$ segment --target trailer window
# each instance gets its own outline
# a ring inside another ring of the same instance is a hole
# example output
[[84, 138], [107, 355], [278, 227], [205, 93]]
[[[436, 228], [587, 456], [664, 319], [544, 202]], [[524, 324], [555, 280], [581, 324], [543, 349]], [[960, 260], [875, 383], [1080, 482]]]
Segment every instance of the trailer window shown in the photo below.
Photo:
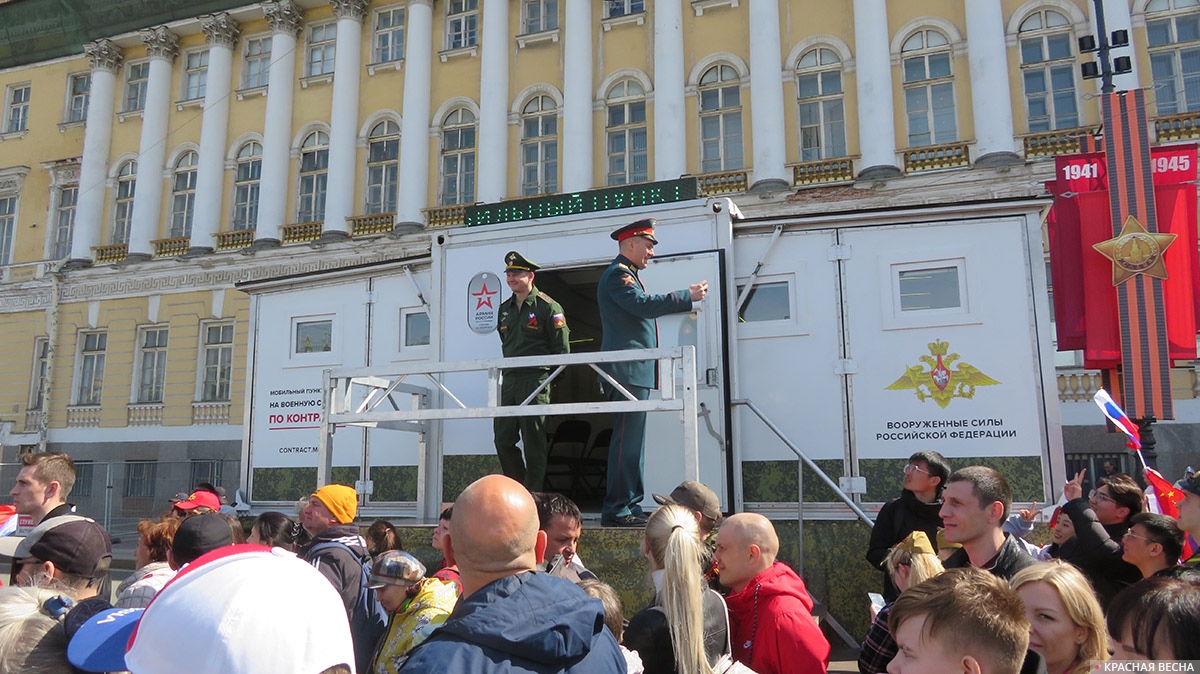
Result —
[[[738, 315], [739, 323], [791, 320], [791, 302], [789, 294], [789, 284], [785, 282], [755, 283], [740, 309]], [[738, 290], [739, 297], [744, 289], [743, 285]]]
[[430, 345], [430, 323], [428, 313], [422, 312], [402, 313], [402, 349]]
[[960, 287], [959, 270], [957, 266], [903, 270], [898, 271], [901, 311], [918, 311], [936, 309], [958, 308], [962, 306]]
[[332, 348], [332, 320], [323, 320], [322, 321], [300, 322], [296, 323], [295, 338], [295, 353], [299, 354], [304, 353], [331, 352]]

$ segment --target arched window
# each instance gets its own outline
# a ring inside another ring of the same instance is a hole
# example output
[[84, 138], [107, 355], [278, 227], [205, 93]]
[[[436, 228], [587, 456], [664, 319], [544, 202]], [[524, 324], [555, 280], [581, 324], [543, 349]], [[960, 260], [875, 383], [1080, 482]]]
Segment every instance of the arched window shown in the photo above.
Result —
[[607, 166], [606, 185], [616, 185], [648, 181], [648, 153], [645, 92], [640, 83], [630, 78], [619, 82], [610, 88], [606, 101], [606, 144]]
[[190, 236], [192, 226], [195, 203], [195, 190], [196, 186], [198, 157], [196, 152], [190, 151], [179, 158], [175, 165], [172, 183], [172, 201], [170, 237], [185, 237]]
[[906, 39], [902, 47], [902, 58], [905, 106], [908, 129], [908, 144], [913, 147], [953, 142], [958, 140], [951, 51], [949, 41], [944, 34], [936, 30], [921, 30]]
[[1153, 0], [1146, 6], [1146, 25], [1149, 51], [1158, 115], [1166, 115], [1200, 110], [1200, 0]]
[[307, 135], [301, 146], [298, 222], [314, 222], [323, 220], [326, 198], [329, 138], [325, 132], [318, 130]]
[[234, 194], [234, 215], [232, 223], [232, 231], [238, 231], [256, 228], [259, 204], [262, 156], [262, 146], [257, 142], [251, 142], [244, 145], [238, 153], [236, 168]]
[[398, 188], [399, 127], [394, 121], [385, 120], [374, 125], [369, 134], [368, 149], [367, 186], [366, 213], [395, 213]]
[[136, 183], [137, 162], [132, 160], [122, 165], [118, 173], [115, 197], [114, 221], [110, 239], [110, 243], [115, 244], [128, 243], [130, 231]]
[[473, 203], [475, 198], [475, 153], [476, 137], [475, 118], [472, 112], [464, 108], [459, 108], [449, 113], [443, 122], [442, 129], [441, 173], [441, 188], [440, 205], [449, 205]]
[[1049, 9], [1035, 12], [1024, 19], [1019, 28], [1019, 39], [1022, 77], [1025, 93], [1029, 132], [1041, 132], [1079, 126], [1078, 102], [1075, 77], [1076, 66], [1072, 45], [1074, 41], [1069, 20], [1061, 13]]
[[814, 48], [804, 53], [797, 63], [797, 91], [801, 148], [801, 160], [806, 161], [846, 156], [844, 93], [842, 78], [842, 63], [837, 53], [828, 48]]
[[734, 68], [728, 65], [717, 65], [708, 69], [701, 77], [699, 85], [699, 107], [701, 138], [701, 172], [710, 172], [742, 168], [744, 160], [743, 151], [742, 118], [740, 100], [740, 79]]
[[557, 105], [551, 97], [542, 95], [534, 97], [526, 103], [522, 110], [521, 127], [522, 131], [521, 150], [521, 188], [523, 196], [557, 192], [557, 171], [558, 167], [557, 152]]

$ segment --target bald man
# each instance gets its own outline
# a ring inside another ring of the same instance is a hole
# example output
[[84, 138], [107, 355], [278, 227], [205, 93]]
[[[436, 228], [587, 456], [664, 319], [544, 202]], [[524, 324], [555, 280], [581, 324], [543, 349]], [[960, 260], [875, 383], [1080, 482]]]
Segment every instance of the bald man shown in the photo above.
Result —
[[459, 671], [485, 674], [505, 672], [584, 674], [607, 674], [625, 672], [625, 662], [613, 636], [604, 625], [603, 605], [569, 582], [536, 570], [548, 545], [545, 532], [540, 531], [537, 509], [528, 491], [520, 483], [501, 475], [487, 475], [466, 488], [455, 503], [449, 532], [442, 540], [447, 554], [458, 562], [463, 598], [444, 625], [412, 652], [400, 671], [407, 673]]
[[778, 536], [770, 520], [758, 514], [743, 513], [730, 516], [719, 529], [714, 557], [721, 583], [732, 591], [727, 598], [734, 658], [760, 674], [782, 674], [786, 672], [826, 672], [831, 648], [811, 614], [814, 603], [801, 579], [790, 567], [776, 560], [779, 548]]

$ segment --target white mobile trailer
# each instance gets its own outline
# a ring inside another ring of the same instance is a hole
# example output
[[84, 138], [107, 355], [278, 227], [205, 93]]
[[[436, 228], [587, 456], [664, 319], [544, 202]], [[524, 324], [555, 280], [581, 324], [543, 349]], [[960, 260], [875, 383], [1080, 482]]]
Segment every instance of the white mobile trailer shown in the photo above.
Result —
[[[1042, 500], [1064, 476], [1040, 221], [1041, 201], [1012, 201], [863, 213], [742, 218], [728, 199], [700, 200], [530, 221], [429, 231], [428, 256], [307, 278], [246, 285], [254, 297], [253, 391], [248, 423], [245, 489], [255, 503], [278, 501], [279, 489], [256, 490], [254, 476], [261, 468], [315, 468], [321, 400], [312, 398], [326, 369], [390, 369], [500, 358], [499, 338], [467, 329], [468, 283], [482, 270], [502, 275], [504, 253], [515, 249], [541, 266], [536, 284], [564, 304], [575, 353], [599, 350], [600, 327], [595, 305], [595, 282], [618, 248], [608, 235], [618, 227], [646, 216], [658, 219], [656, 259], [641, 275], [648, 292], [668, 292], [706, 278], [711, 292], [697, 312], [658, 319], [661, 345], [694, 344], [701, 417], [698, 439], [699, 477], [718, 491], [726, 508], [795, 509], [795, 490], [781, 494], [742, 474], [748, 469], [756, 476], [796, 459], [771, 426], [807, 455], [844, 476], [873, 475], [871, 466], [896, 465], [917, 449], [936, 449], [951, 458], [1016, 458], [1038, 469]], [[342, 428], [335, 437], [331, 460], [343, 473], [376, 482], [366, 508], [429, 516], [445, 496], [443, 485], [477, 476], [478, 458], [493, 455], [489, 418], [425, 422], [424, 434]], [[684, 477], [678, 414], [653, 413], [647, 428], [646, 494], [667, 492]], [[595, 373], [575, 365], [556, 380], [555, 403], [599, 400]], [[487, 374], [447, 373], [439, 382], [468, 406], [488, 404]], [[450, 407], [449, 399], [427, 381], [418, 405]], [[398, 477], [419, 483], [400, 499], [380, 482]], [[607, 414], [588, 414], [593, 439], [607, 425]], [[428, 316], [427, 345], [411, 335]], [[311, 338], [330, 333], [330, 347]], [[843, 508], [832, 508], [827, 516], [847, 516]]]

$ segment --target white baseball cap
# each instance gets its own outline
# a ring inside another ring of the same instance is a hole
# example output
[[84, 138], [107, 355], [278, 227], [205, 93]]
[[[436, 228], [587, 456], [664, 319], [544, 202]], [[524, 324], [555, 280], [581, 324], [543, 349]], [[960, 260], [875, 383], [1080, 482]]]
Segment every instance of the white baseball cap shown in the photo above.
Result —
[[202, 556], [180, 572], [148, 605], [130, 639], [125, 656], [126, 667], [135, 674], [257, 674], [263, 672], [287, 672], [297, 674], [317, 674], [337, 665], [347, 665], [353, 672], [355, 659], [345, 606], [335, 588], [315, 568], [283, 549], [245, 544], [223, 547]]

